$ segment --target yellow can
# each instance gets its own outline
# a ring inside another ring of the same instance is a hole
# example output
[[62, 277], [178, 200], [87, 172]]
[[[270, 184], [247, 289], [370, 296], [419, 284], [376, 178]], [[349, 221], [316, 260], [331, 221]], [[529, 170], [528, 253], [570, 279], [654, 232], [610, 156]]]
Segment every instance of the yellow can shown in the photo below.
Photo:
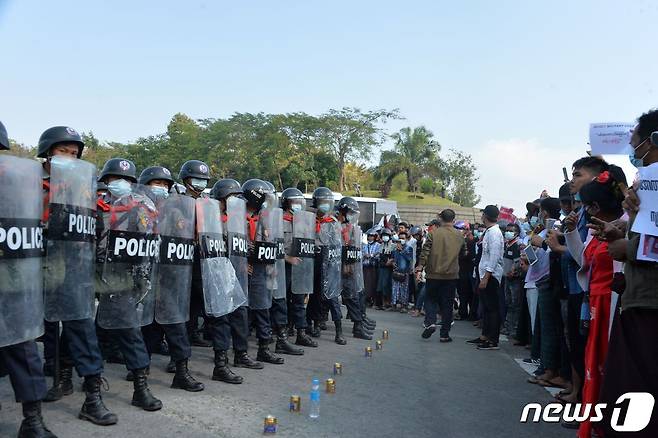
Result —
[[342, 364], [340, 363], [335, 363], [334, 366], [334, 375], [342, 375]]
[[367, 346], [365, 349], [365, 357], [368, 358], [372, 357], [372, 348], [371, 346]]
[[290, 412], [294, 412], [299, 413], [301, 410], [301, 397], [298, 395], [292, 395], [290, 398], [290, 403], [289, 408]]
[[381, 340], [377, 340], [376, 343], [376, 350], [382, 350], [383, 348], [383, 342]]
[[326, 379], [326, 393], [333, 394], [336, 392], [336, 383], [334, 379], [330, 378]]
[[277, 430], [277, 426], [278, 422], [276, 417], [269, 415], [264, 419], [264, 434], [275, 434]]

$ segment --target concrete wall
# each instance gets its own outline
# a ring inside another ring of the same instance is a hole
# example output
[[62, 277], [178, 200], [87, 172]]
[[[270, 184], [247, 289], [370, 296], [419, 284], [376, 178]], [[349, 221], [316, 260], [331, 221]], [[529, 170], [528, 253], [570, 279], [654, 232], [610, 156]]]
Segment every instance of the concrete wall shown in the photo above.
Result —
[[481, 214], [480, 209], [464, 207], [444, 206], [417, 206], [398, 204], [398, 210], [402, 220], [417, 225], [424, 224], [435, 218], [440, 211], [446, 208], [450, 208], [454, 210], [456, 214], [456, 220], [466, 220], [472, 223], [481, 221]]

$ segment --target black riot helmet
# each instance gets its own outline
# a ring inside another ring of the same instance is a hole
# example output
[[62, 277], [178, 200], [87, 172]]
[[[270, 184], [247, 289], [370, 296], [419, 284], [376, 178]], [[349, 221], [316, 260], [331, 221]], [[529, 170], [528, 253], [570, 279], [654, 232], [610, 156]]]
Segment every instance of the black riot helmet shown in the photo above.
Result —
[[329, 202], [333, 208], [334, 201], [334, 197], [333, 193], [329, 188], [325, 187], [319, 187], [313, 192], [312, 199], [312, 208], [318, 208], [318, 205], [322, 203], [322, 201]]
[[231, 195], [242, 195], [242, 188], [239, 182], [233, 179], [227, 179], [229, 178], [219, 180], [214, 184], [210, 192], [210, 197], [214, 199], [220, 200], [228, 198]]
[[0, 150], [9, 150], [10, 148], [7, 130], [2, 122], [0, 122]]
[[360, 208], [358, 202], [354, 198], [350, 197], [344, 197], [337, 203], [336, 210], [344, 215], [345, 215], [349, 212], [359, 212]]
[[186, 178], [195, 178], [209, 180], [210, 178], [210, 173], [209, 166], [205, 163], [201, 161], [197, 160], [189, 160], [183, 164], [180, 170], [179, 175], [180, 180], [184, 182]]
[[76, 143], [79, 147], [77, 156], [79, 159], [84, 148], [84, 143], [79, 133], [74, 128], [63, 126], [56, 126], [48, 129], [42, 133], [39, 139], [37, 157], [42, 158], [47, 158], [49, 150], [54, 146], [60, 143]]
[[139, 184], [148, 185], [151, 181], [158, 180], [163, 180], [167, 182], [170, 190], [174, 182], [170, 171], [166, 167], [160, 166], [152, 166], [144, 169], [141, 173], [138, 180]]
[[272, 196], [272, 192], [269, 186], [265, 181], [258, 179], [251, 179], [242, 184], [242, 189], [243, 195], [248, 205], [259, 211], [263, 204], [267, 200], [268, 196]]
[[98, 180], [104, 182], [106, 182], [105, 178], [109, 176], [118, 176], [129, 180], [135, 183], [137, 182], [136, 173], [136, 166], [132, 161], [122, 158], [112, 158], [105, 163], [100, 173]]
[[420, 227], [418, 226], [412, 226], [409, 231], [409, 234], [413, 236], [422, 234], [422, 231]]
[[305, 209], [306, 202], [303, 193], [299, 189], [292, 187], [294, 188], [288, 188], [283, 191], [281, 195], [281, 208], [286, 211], [291, 209], [291, 201], [295, 200], [302, 204], [302, 209]]

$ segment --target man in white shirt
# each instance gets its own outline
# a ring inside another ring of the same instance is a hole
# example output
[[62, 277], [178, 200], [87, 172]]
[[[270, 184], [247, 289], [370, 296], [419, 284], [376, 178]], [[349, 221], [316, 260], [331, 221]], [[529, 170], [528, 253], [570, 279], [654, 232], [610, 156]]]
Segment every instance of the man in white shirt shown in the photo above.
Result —
[[487, 205], [483, 211], [482, 222], [486, 228], [482, 243], [482, 255], [478, 268], [480, 279], [479, 288], [480, 298], [483, 304], [484, 312], [482, 335], [476, 343], [479, 350], [498, 350], [498, 346], [501, 322], [498, 293], [503, 272], [504, 239], [497, 222], [500, 210], [494, 205]]

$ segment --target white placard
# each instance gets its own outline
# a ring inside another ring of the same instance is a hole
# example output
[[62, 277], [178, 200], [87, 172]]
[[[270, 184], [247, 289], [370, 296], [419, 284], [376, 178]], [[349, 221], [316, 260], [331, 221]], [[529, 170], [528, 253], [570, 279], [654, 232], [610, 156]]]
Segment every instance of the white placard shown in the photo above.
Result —
[[589, 133], [589, 142], [592, 155], [615, 154], [621, 154], [626, 155], [632, 152], [632, 148], [629, 143], [632, 131], [635, 125], [632, 123], [624, 123], [620, 122], [616, 123], [594, 123], [590, 124]]
[[646, 234], [654, 236], [658, 236], [658, 162], [646, 167], [642, 167], [638, 169], [637, 195], [641, 203], [635, 220], [633, 224], [632, 231], [641, 234]]

